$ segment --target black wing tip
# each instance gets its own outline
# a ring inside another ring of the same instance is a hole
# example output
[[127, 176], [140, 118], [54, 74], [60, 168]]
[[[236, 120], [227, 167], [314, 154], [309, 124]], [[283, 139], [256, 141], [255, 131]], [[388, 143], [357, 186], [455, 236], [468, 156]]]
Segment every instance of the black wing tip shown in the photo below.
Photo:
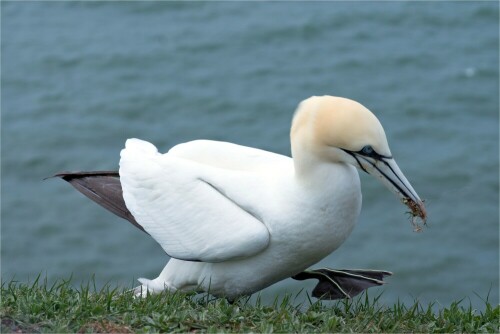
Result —
[[93, 176], [104, 176], [119, 177], [119, 172], [117, 171], [113, 171], [109, 170], [107, 171], [65, 171], [57, 173], [52, 176], [47, 177], [42, 180], [44, 180], [57, 177], [69, 182], [71, 179]]

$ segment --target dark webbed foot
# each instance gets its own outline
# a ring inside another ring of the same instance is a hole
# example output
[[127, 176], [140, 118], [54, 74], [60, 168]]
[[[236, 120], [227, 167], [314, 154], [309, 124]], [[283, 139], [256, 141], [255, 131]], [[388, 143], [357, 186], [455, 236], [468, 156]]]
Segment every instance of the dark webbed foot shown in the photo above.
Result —
[[352, 298], [368, 288], [385, 284], [383, 277], [392, 275], [391, 272], [379, 270], [342, 270], [324, 268], [315, 270], [307, 270], [291, 277], [297, 280], [316, 279], [320, 280], [312, 292], [312, 296], [321, 299], [330, 300], [348, 298]]

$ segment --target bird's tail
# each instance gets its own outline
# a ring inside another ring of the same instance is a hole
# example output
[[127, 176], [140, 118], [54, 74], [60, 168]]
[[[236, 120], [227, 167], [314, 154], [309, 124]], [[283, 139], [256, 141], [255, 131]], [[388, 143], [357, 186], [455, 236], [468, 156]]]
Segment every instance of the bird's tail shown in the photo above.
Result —
[[147, 233], [144, 229], [135, 219], [126, 206], [123, 197], [119, 173], [116, 171], [93, 171], [89, 172], [62, 172], [53, 176], [61, 178], [69, 183], [80, 192], [98, 204], [122, 218], [127, 220], [141, 230]]

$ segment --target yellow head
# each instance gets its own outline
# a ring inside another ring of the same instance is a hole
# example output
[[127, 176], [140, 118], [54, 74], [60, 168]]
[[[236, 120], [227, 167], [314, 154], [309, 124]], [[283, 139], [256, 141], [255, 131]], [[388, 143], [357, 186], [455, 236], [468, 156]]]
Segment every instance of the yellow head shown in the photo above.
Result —
[[341, 158], [327, 150], [332, 148], [343, 149], [355, 152], [362, 150], [365, 146], [370, 145], [377, 153], [387, 156], [391, 155], [384, 131], [380, 123], [373, 113], [358, 102], [345, 98], [329, 96], [313, 96], [301, 102], [298, 107], [293, 120], [291, 132], [292, 147], [296, 144], [318, 153], [328, 155], [323, 158]]
[[401, 171], [392, 157], [383, 127], [373, 113], [358, 102], [345, 98], [329, 96], [314, 96], [301, 102], [298, 107], [292, 123], [291, 134], [292, 153], [297, 169], [301, 169], [300, 173], [315, 172], [311, 167], [319, 163], [345, 163], [350, 164], [378, 178], [392, 191], [399, 195], [405, 204], [409, 206], [414, 214], [421, 217], [425, 221], [425, 207], [415, 191]]

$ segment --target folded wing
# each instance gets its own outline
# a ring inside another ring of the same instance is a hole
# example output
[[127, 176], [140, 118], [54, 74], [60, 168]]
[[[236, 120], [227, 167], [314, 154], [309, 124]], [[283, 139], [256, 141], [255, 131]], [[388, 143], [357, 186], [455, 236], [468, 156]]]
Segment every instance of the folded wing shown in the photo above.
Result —
[[152, 144], [135, 139], [129, 139], [121, 153], [120, 168], [119, 173], [126, 205], [137, 221], [163, 248], [171, 256], [179, 259], [208, 262], [218, 262], [251, 256], [265, 249], [269, 243], [269, 233], [266, 227], [255, 214], [227, 195], [221, 185], [215, 184], [210, 174], [235, 172], [221, 169], [178, 157], [172, 154], [160, 155]]

